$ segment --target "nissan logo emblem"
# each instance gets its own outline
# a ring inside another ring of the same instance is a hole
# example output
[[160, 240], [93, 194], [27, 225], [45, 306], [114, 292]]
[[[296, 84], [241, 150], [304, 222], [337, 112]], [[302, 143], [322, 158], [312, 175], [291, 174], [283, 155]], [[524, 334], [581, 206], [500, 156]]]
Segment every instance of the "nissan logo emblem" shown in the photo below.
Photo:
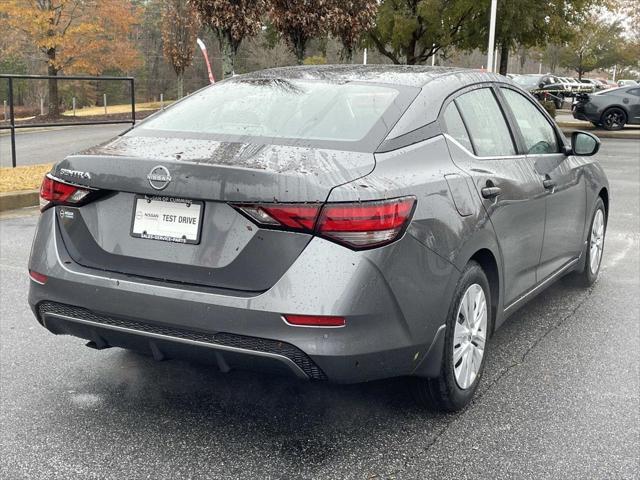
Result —
[[159, 165], [153, 168], [147, 176], [147, 178], [151, 187], [156, 190], [162, 190], [166, 188], [170, 182], [171, 182], [172, 178], [167, 168]]

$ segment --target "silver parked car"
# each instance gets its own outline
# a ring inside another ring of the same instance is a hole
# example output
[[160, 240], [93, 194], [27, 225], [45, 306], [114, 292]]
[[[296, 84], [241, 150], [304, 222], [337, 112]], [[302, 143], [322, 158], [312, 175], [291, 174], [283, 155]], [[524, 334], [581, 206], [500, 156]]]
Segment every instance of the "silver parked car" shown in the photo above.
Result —
[[407, 375], [421, 400], [443, 410], [457, 410], [468, 404], [481, 379], [492, 332], [525, 302], [568, 272], [585, 286], [594, 282], [599, 272], [609, 206], [609, 186], [601, 167], [589, 157], [599, 149], [599, 139], [587, 133], [574, 132], [571, 145], [536, 100], [505, 77], [463, 69], [396, 66], [323, 66], [274, 69], [235, 77], [202, 89], [104, 145], [68, 157], [56, 165], [41, 185], [42, 210], [29, 265], [31, 281], [29, 301], [39, 322], [51, 332], [84, 338], [92, 348], [124, 347], [148, 353], [159, 360], [178, 357], [210, 362], [224, 371], [236, 368], [264, 369], [305, 379], [356, 382]]

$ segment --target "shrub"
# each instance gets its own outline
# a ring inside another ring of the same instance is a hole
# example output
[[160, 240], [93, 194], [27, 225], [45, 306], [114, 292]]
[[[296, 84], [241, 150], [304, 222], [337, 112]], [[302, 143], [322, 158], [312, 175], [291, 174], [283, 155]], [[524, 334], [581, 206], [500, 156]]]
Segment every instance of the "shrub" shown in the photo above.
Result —
[[555, 119], [556, 115], [556, 107], [554, 102], [550, 100], [542, 100], [541, 103], [544, 109], [548, 112], [551, 117]]
[[322, 65], [327, 64], [327, 58], [320, 55], [315, 55], [317, 56], [310, 56], [304, 59], [303, 63], [306, 65]]

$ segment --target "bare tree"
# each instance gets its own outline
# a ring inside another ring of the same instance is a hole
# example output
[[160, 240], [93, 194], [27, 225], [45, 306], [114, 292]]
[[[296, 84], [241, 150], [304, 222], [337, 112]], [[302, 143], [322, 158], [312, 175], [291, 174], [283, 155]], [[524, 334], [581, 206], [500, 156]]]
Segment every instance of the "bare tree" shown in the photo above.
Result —
[[183, 81], [185, 69], [191, 65], [193, 57], [196, 39], [199, 25], [196, 13], [192, 6], [185, 0], [165, 0], [164, 7], [162, 13], [162, 29], [163, 53], [172, 66], [177, 76], [177, 92], [178, 98], [182, 97], [184, 93]]

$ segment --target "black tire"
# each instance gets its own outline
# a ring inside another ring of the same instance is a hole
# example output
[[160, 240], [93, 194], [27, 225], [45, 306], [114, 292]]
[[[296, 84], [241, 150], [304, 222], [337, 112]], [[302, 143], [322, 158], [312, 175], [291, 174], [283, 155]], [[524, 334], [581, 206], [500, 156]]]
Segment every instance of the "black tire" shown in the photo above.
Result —
[[[580, 269], [575, 271], [568, 277], [572, 284], [586, 288], [594, 284], [597, 279], [601, 266], [601, 262], [604, 249], [604, 243], [606, 235], [607, 219], [607, 213], [602, 199], [600, 196], [595, 205], [594, 209], [590, 218], [589, 229], [587, 237], [587, 243], [583, 252], [584, 260]], [[600, 254], [595, 272], [591, 267], [592, 254], [591, 241], [593, 233], [594, 223], [598, 211], [601, 211], [604, 224], [604, 229], [602, 234]]]
[[[481, 379], [485, 364], [490, 335], [493, 325], [490, 290], [490, 286], [484, 271], [478, 263], [471, 261], [466, 266], [457, 285], [448, 313], [440, 373], [437, 378], [412, 378], [414, 396], [419, 404], [434, 410], [453, 412], [460, 410], [470, 403]], [[454, 339], [455, 325], [458, 320], [458, 312], [461, 301], [468, 288], [474, 284], [481, 285], [485, 297], [487, 310], [487, 326], [485, 346], [480, 367], [474, 380], [468, 388], [464, 389], [460, 388], [456, 380], [453, 362]]]
[[601, 117], [601, 124], [604, 129], [609, 130], [618, 130], [622, 129], [627, 122], [627, 117], [626, 112], [622, 109], [618, 107], [610, 107], [604, 111]]

